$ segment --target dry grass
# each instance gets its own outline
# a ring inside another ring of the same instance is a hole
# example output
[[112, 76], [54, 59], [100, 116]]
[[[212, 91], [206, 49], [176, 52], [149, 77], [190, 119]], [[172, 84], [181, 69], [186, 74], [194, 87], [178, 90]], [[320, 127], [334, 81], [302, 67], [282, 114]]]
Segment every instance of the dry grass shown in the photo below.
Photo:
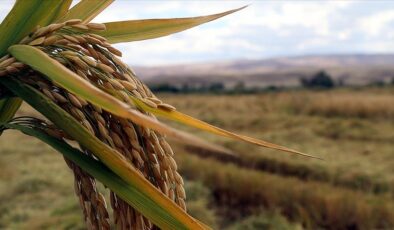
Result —
[[[225, 186], [216, 191], [224, 192], [235, 192], [228, 195], [239, 202], [239, 207], [226, 207], [231, 210], [239, 210], [243, 205], [246, 211], [257, 202], [268, 209], [282, 207], [285, 215], [303, 222], [304, 226], [317, 226], [335, 229], [358, 227], [367, 229], [384, 225], [379, 221], [390, 221], [392, 217], [392, 200], [394, 188], [393, 157], [394, 122], [391, 118], [394, 110], [394, 91], [385, 89], [365, 89], [360, 91], [348, 90], [337, 90], [325, 92], [301, 91], [272, 93], [256, 95], [228, 96], [224, 95], [216, 96], [199, 96], [191, 95], [183, 96], [184, 101], [177, 101], [175, 96], [168, 95], [162, 99], [177, 106], [181, 110], [228, 129], [251, 135], [324, 157], [327, 161], [323, 162], [290, 156], [273, 151], [260, 149], [210, 136], [214, 141], [222, 143], [242, 154], [242, 160], [232, 161], [243, 168], [252, 168], [278, 175], [279, 176], [267, 176], [252, 170], [244, 170], [241, 177], [234, 172], [240, 169], [231, 166], [226, 172], [221, 164], [206, 163], [211, 161], [199, 161], [193, 158], [186, 161], [187, 166], [183, 165], [185, 171], [190, 169], [194, 163], [202, 170], [195, 169], [188, 172], [192, 175], [194, 173], [201, 175], [192, 178], [205, 181], [207, 186]], [[240, 192], [242, 187], [252, 188], [256, 194], [251, 200], [249, 194]], [[222, 204], [230, 201], [224, 199], [214, 191], [218, 203]], [[272, 183], [263, 183], [259, 181], [270, 178]], [[293, 207], [294, 201], [300, 202], [297, 207]], [[248, 178], [246, 183], [240, 178]], [[261, 204], [255, 200], [261, 198]], [[352, 216], [348, 220], [343, 216]], [[305, 185], [308, 191], [302, 189]], [[290, 182], [296, 178], [296, 182]], [[307, 198], [300, 194], [306, 194]]]
[[[325, 162], [297, 157], [275, 151], [257, 148], [249, 145], [212, 136], [189, 128], [185, 129], [233, 149], [243, 155], [243, 161], [236, 166], [223, 164], [215, 161], [178, 154], [180, 168], [190, 178], [204, 184], [204, 192], [193, 197], [193, 191], [202, 190], [196, 186], [186, 186], [190, 198], [191, 212], [205, 221], [220, 228], [228, 227], [234, 229], [238, 226], [255, 226], [255, 218], [247, 216], [274, 212], [296, 223], [291, 229], [301, 222], [306, 227], [319, 226], [323, 228], [341, 229], [359, 227], [363, 229], [388, 226], [393, 227], [393, 201], [392, 194], [394, 186], [393, 155], [394, 123], [377, 101], [385, 101], [387, 110], [391, 112], [394, 105], [386, 103], [388, 99], [394, 101], [394, 90], [378, 89], [365, 89], [360, 91], [346, 90], [336, 90], [329, 92], [316, 92], [298, 91], [236, 96], [220, 95], [160, 95], [163, 101], [175, 105], [179, 110], [233, 131], [243, 133], [324, 157]], [[61, 229], [82, 229], [83, 226], [77, 199], [73, 196], [71, 174], [62, 161], [60, 156], [41, 143], [15, 132], [7, 132], [0, 139], [0, 197], [3, 201], [0, 205], [0, 228], [23, 229], [29, 227], [33, 229], [49, 229], [57, 225]], [[344, 98], [351, 104], [353, 95], [355, 103], [353, 107], [338, 105], [336, 115], [329, 115], [325, 112], [310, 113], [306, 106], [315, 107], [322, 101], [334, 107]], [[23, 106], [22, 115], [31, 115], [31, 109]], [[273, 223], [284, 218], [272, 216]], [[353, 111], [365, 111], [368, 106], [373, 108], [361, 113]], [[243, 225], [238, 225], [238, 221], [244, 220]], [[235, 217], [236, 222], [232, 222], [231, 217]], [[345, 110], [350, 107], [353, 113]], [[379, 109], [373, 107], [375, 103]]]
[[72, 186], [73, 180], [71, 172], [67, 170], [67, 166], [64, 163], [62, 157], [47, 146], [32, 138], [26, 137], [15, 131], [9, 131], [4, 134], [0, 140], [0, 144], [1, 148], [0, 153], [0, 198], [2, 201], [0, 204], [0, 229], [48, 229], [56, 225], [61, 229], [84, 229], [83, 219], [77, 199], [74, 195]]
[[313, 93], [304, 93], [300, 95], [291, 95], [291, 98], [282, 98], [284, 103], [288, 103], [286, 106], [298, 114], [305, 114], [329, 117], [363, 118], [380, 119], [390, 119], [394, 117], [394, 107], [393, 103], [394, 95], [386, 93], [376, 94], [372, 92], [368, 93], [363, 93], [355, 92], [351, 93], [347, 92], [335, 92]]
[[258, 170], [287, 177], [295, 177], [304, 181], [313, 181], [329, 183], [334, 186], [347, 188], [355, 190], [360, 190], [364, 192], [379, 194], [390, 193], [394, 195], [394, 186], [387, 181], [383, 181], [378, 178], [373, 177], [366, 174], [361, 171], [348, 174], [338, 174], [326, 167], [317, 167], [313, 165], [293, 163], [254, 154], [250, 154], [247, 152], [242, 153], [242, 157], [240, 157], [229, 155], [213, 154], [208, 151], [191, 147], [186, 147], [185, 152], [189, 152], [204, 158], [210, 158], [215, 159], [221, 162], [232, 163], [239, 167]]
[[[389, 102], [394, 100], [394, 91], [385, 89], [365, 89], [360, 91], [348, 90], [338, 90], [326, 92], [300, 91], [272, 93], [256, 95], [229, 96], [223, 95], [216, 96], [205, 95], [201, 96], [189, 95], [182, 95], [182, 101], [177, 100], [177, 96], [167, 95], [163, 97], [164, 100], [177, 106], [180, 110], [193, 115], [227, 129], [247, 134], [276, 143], [289, 146], [302, 151], [324, 157], [326, 162], [311, 160], [287, 155], [279, 152], [252, 147], [242, 143], [233, 142], [220, 138], [209, 136], [208, 137], [244, 155], [240, 165], [259, 169], [286, 176], [297, 177], [304, 180], [326, 181], [335, 186], [342, 186], [377, 193], [393, 192], [394, 176], [391, 169], [394, 162], [392, 155], [394, 147], [394, 121], [388, 117], [384, 107], [388, 111], [394, 111], [394, 104]], [[319, 108], [314, 106], [320, 103], [325, 104], [331, 103], [335, 111], [343, 111], [334, 116], [328, 116], [324, 114], [316, 114], [312, 115], [304, 108]], [[343, 98], [347, 98], [347, 102], [351, 103], [351, 96], [355, 96], [353, 106], [346, 107], [340, 104], [335, 108], [333, 101], [339, 101]], [[377, 104], [377, 108], [368, 110], [368, 116], [356, 116], [361, 112], [348, 112], [347, 107], [351, 111], [366, 111], [365, 108], [372, 108]]]
[[331, 229], [388, 229], [394, 227], [394, 202], [388, 202], [385, 198], [373, 196], [338, 188], [334, 188], [323, 183], [305, 182], [292, 178], [284, 178], [273, 175], [260, 173], [256, 171], [238, 168], [230, 164], [222, 164], [217, 162], [183, 154], [178, 154], [177, 159], [181, 166], [181, 171], [187, 179], [201, 181], [212, 190], [217, 205], [221, 207], [224, 216], [231, 220], [254, 214], [261, 206], [268, 210], [278, 209], [291, 220], [295, 220], [310, 228], [315, 229], [320, 227]]

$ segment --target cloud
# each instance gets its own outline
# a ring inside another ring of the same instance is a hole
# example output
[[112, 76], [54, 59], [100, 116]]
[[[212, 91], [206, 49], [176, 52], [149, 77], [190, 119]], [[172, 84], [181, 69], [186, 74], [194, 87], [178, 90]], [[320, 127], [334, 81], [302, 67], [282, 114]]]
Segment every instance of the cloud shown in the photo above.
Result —
[[11, 9], [13, 5], [14, 1], [0, 1], [0, 20], [3, 20], [7, 14]]
[[365, 17], [360, 20], [359, 25], [362, 29], [367, 35], [372, 37], [375, 36], [380, 36], [382, 32], [386, 32], [391, 30], [392, 28], [392, 24], [394, 21], [394, 10], [386, 10], [379, 12], [369, 16]]
[[[283, 1], [260, 1], [256, 0], [240, 1], [215, 1], [124, 1], [120, 0], [115, 2], [93, 21], [100, 22], [134, 19], [180, 17], [186, 17], [211, 14], [216, 13], [250, 4], [246, 9], [184, 32], [157, 39], [115, 45], [125, 53], [123, 59], [132, 64], [143, 65], [172, 64], [170, 63], [250, 58], [260, 58], [278, 56], [331, 53], [394, 52], [394, 9], [394, 1], [388, 1]], [[14, 2], [1, 0], [0, 5], [0, 18], [4, 18]]]

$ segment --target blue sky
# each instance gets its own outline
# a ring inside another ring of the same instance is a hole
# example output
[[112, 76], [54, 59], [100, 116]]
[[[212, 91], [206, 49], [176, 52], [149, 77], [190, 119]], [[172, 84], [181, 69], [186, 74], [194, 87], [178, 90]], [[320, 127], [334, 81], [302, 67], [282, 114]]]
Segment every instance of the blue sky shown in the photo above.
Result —
[[[219, 60], [267, 58], [271, 57], [316, 54], [375, 53], [394, 53], [394, 1], [227, 1], [121, 1], [116, 1], [93, 21], [100, 22], [133, 19], [197, 16], [220, 12], [250, 4], [249, 8], [204, 25], [178, 34], [157, 39], [116, 45], [124, 54], [123, 58], [130, 64], [139, 65], [162, 65], [179, 63], [200, 62]], [[0, 0], [0, 19], [4, 18], [8, 10], [12, 7], [13, 1]]]

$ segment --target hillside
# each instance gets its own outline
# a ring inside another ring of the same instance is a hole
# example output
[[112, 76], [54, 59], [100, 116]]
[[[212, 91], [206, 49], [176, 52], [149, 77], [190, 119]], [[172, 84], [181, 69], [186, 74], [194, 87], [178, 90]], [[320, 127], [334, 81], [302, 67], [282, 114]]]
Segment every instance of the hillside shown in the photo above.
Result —
[[169, 83], [174, 85], [191, 84], [200, 84], [216, 82], [222, 82], [229, 86], [241, 81], [248, 86], [266, 86], [270, 85], [283, 86], [294, 86], [299, 84], [299, 78], [309, 76], [320, 70], [326, 70], [334, 79], [343, 81], [345, 84], [356, 85], [360, 85], [378, 81], [389, 81], [394, 75], [394, 54], [380, 55], [358, 55], [322, 55], [274, 58], [258, 60], [241, 60], [188, 64], [148, 67], [136, 67], [135, 69], [138, 75], [146, 82], [153, 84]]

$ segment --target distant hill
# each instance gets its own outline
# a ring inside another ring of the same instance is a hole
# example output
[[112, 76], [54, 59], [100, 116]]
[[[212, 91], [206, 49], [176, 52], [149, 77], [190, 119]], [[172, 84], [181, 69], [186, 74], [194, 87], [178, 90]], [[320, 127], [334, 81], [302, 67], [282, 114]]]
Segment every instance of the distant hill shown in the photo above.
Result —
[[244, 82], [246, 86], [267, 86], [271, 85], [280, 86], [294, 86], [299, 84], [299, 78], [310, 76], [320, 70], [326, 70], [336, 81], [341, 80], [346, 84], [357, 85], [366, 84], [378, 81], [388, 81], [394, 77], [394, 54], [380, 55], [369, 55], [355, 54], [353, 55], [321, 55], [290, 57], [275, 58], [258, 60], [240, 60], [204, 63], [174, 65], [151, 67], [136, 67], [135, 70], [140, 77], [146, 82], [150, 84], [156, 84], [167, 83], [175, 85], [190, 84], [190, 83], [199, 84], [221, 82], [227, 85], [233, 85], [240, 81]]

